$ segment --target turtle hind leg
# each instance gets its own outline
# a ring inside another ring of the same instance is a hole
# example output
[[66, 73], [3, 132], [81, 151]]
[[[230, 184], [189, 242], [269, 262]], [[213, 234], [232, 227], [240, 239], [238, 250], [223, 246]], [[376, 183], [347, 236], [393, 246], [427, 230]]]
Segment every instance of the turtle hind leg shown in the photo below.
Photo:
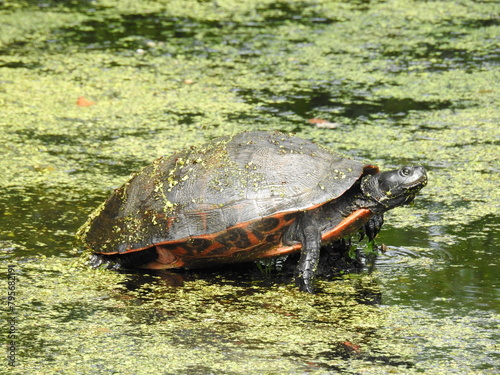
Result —
[[92, 255], [88, 261], [88, 265], [93, 268], [115, 269], [119, 269], [122, 268], [120, 262], [116, 260], [116, 257], [99, 254], [92, 254]]
[[93, 268], [117, 269], [138, 268], [142, 265], [150, 262], [156, 259], [157, 257], [156, 249], [154, 247], [140, 251], [123, 254], [114, 254], [110, 255], [102, 254], [93, 254], [88, 263]]
[[177, 268], [181, 267], [185, 265], [184, 261], [176, 255], [174, 251], [168, 246], [157, 245], [151, 249], [155, 250], [154, 254], [155, 256], [146, 263], [141, 264], [141, 268], [150, 269], [166, 269]]

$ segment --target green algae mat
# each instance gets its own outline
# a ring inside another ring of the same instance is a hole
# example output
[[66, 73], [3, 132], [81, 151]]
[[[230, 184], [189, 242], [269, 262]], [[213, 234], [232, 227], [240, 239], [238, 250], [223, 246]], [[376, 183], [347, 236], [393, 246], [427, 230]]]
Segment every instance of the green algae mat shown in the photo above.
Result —
[[[499, 373], [500, 241], [500, 148], [499, 40], [498, 3], [486, 1], [269, 1], [120, 0], [54, 1], [0, 1], [0, 264], [2, 301], [0, 374], [492, 374]], [[313, 140], [353, 158], [388, 168], [420, 163], [429, 170], [429, 183], [412, 206], [391, 211], [377, 240], [385, 251], [363, 272], [320, 281], [317, 295], [302, 294], [291, 284], [263, 271], [249, 276], [215, 272], [150, 274], [89, 269], [80, 263], [81, 251], [73, 237], [90, 213], [133, 172], [181, 148], [244, 130], [280, 130]]]

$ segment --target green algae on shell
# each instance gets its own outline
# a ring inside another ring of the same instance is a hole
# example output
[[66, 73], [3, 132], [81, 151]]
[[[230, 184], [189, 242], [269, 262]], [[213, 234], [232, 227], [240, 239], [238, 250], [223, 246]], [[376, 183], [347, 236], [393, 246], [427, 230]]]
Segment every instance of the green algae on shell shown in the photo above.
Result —
[[[144, 249], [159, 243], [182, 241], [189, 238], [224, 232], [227, 228], [279, 214], [292, 213], [309, 209], [339, 197], [364, 175], [373, 173], [378, 168], [352, 160], [307, 140], [278, 132], [243, 132], [230, 136], [222, 137], [200, 146], [193, 146], [156, 161], [131, 177], [124, 185], [115, 191], [77, 234], [84, 246], [102, 254], [121, 254]], [[274, 164], [280, 165], [280, 169], [273, 169]], [[254, 167], [249, 171], [249, 164]]]

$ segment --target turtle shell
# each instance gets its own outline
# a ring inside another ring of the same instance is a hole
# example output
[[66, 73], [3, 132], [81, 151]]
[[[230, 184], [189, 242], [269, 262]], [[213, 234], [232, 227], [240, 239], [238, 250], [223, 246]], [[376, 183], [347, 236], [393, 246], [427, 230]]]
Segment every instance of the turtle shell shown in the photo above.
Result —
[[[159, 158], [129, 179], [123, 186], [116, 190], [90, 217], [88, 221], [79, 231], [79, 236], [87, 247], [100, 254], [124, 254], [149, 248], [189, 242], [200, 251], [205, 250], [216, 236], [238, 237], [238, 228], [252, 232], [267, 227], [266, 234], [271, 234], [288, 226], [295, 219], [294, 213], [312, 209], [339, 197], [364, 175], [378, 173], [378, 168], [355, 161], [333, 152], [313, 142], [279, 132], [251, 131], [216, 139], [204, 145], [188, 148], [165, 158]], [[262, 235], [246, 238], [247, 246], [239, 244], [239, 249], [251, 248], [259, 242], [270, 242], [271, 238], [263, 239]]]

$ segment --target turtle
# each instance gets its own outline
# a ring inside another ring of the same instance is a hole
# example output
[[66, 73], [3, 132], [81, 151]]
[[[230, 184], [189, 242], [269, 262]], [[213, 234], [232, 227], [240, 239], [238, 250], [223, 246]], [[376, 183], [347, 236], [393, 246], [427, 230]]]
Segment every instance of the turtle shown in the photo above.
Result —
[[295, 273], [295, 280], [300, 290], [313, 294], [320, 249], [322, 245], [360, 233], [366, 234], [371, 241], [381, 229], [384, 211], [409, 203], [427, 183], [427, 174], [424, 166], [408, 166], [380, 173], [377, 166], [356, 161], [309, 140], [276, 131], [247, 131], [228, 136], [220, 137], [201, 145], [189, 147], [166, 157], [159, 158], [132, 176], [92, 213], [76, 235], [91, 255], [89, 263], [92, 267], [162, 269], [192, 269], [251, 261], [301, 252]]

